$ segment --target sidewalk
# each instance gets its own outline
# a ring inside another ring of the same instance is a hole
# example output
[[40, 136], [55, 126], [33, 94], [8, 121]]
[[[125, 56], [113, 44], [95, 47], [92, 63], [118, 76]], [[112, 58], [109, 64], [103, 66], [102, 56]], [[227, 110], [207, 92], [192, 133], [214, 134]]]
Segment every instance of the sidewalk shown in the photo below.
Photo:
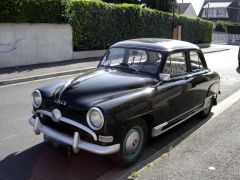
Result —
[[61, 76], [65, 75], [81, 73], [97, 67], [98, 63], [101, 58], [99, 57], [100, 58], [85, 59], [75, 60], [71, 60], [67, 61], [50, 63], [46, 64], [30, 65], [21, 67], [17, 67], [5, 68], [0, 69], [0, 86], [11, 84], [19, 83], [33, 80], [42, 79], [53, 77]]
[[176, 180], [207, 179], [240, 179], [240, 156], [239, 152], [240, 146], [240, 130], [239, 132], [240, 124], [239, 118], [240, 112], [239, 113], [240, 101], [240, 90], [223, 101], [213, 109], [214, 114], [209, 120], [204, 120], [204, 123], [197, 131], [189, 133], [188, 132], [178, 138], [185, 139], [175, 146], [174, 143], [170, 145], [168, 152], [160, 156], [155, 155], [155, 160], [137, 172], [134, 173], [135, 177], [130, 178], [141, 180], [148, 179], [159, 179], [163, 180], [167, 179]]
[[[72, 60], [61, 62], [57, 62], [45, 64], [31, 65], [21, 67], [5, 68], [0, 69], [0, 86], [11, 84], [19, 83], [33, 80], [42, 79], [53, 77], [61, 76], [65, 75], [81, 73], [91, 69], [96, 68], [101, 58], [101, 57], [97, 58], [85, 59], [76, 60]], [[225, 47], [221, 47], [214, 45], [209, 46], [211, 47], [206, 48], [202, 48], [203, 53], [209, 53], [222, 51], [229, 50]]]

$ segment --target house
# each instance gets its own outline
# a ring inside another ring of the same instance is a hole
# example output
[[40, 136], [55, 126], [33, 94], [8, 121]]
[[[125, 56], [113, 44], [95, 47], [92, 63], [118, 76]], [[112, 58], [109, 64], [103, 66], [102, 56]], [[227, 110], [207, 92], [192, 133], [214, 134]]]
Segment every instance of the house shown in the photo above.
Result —
[[176, 7], [175, 12], [179, 13], [180, 14], [187, 15], [185, 16], [197, 17], [197, 14], [194, 8], [191, 3], [178, 3], [177, 5], [177, 9]]
[[232, 24], [239, 24], [240, 22], [240, 0], [205, 0], [205, 2], [204, 2], [201, 10], [199, 16], [205, 19], [207, 19], [213, 21], [221, 20], [222, 21], [227, 21], [231, 23]]

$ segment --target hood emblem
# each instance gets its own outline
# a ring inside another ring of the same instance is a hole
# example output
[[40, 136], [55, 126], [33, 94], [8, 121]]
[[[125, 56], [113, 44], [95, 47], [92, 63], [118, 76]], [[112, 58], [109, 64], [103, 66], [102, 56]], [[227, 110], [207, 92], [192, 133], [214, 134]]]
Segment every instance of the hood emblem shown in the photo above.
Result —
[[59, 105], [66, 105], [66, 101], [58, 99], [59, 100], [55, 100], [54, 102]]
[[59, 122], [62, 116], [61, 112], [59, 111], [61, 110], [55, 109], [52, 111], [51, 117], [54, 122]]

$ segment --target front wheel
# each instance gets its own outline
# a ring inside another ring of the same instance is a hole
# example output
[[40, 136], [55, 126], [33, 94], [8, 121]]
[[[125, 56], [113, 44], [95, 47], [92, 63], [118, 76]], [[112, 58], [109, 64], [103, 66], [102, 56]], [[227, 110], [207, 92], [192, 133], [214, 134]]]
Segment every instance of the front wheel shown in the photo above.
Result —
[[143, 151], [146, 142], [147, 132], [147, 127], [145, 122], [143, 121], [145, 120], [140, 119], [140, 120], [132, 122], [133, 123], [128, 124], [123, 133], [121, 139], [121, 147], [119, 152], [113, 155], [114, 164], [115, 162], [116, 164], [122, 167], [127, 167], [131, 165], [137, 161], [141, 155]]

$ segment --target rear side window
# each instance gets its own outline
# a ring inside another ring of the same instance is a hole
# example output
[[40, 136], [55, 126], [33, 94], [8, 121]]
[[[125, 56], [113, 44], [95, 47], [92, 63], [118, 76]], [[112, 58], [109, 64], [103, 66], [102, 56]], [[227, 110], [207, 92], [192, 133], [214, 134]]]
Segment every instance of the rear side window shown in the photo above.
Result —
[[185, 53], [183, 52], [177, 52], [179, 53], [174, 53], [169, 55], [166, 61], [165, 65], [163, 69], [163, 73], [165, 73], [170, 74], [174, 76], [178, 75], [182, 75], [186, 73], [187, 73], [186, 58]]
[[202, 62], [201, 57], [200, 57], [198, 52], [194, 51], [190, 51], [190, 58], [191, 68], [193, 72], [196, 72], [200, 70], [204, 69], [204, 66]]

